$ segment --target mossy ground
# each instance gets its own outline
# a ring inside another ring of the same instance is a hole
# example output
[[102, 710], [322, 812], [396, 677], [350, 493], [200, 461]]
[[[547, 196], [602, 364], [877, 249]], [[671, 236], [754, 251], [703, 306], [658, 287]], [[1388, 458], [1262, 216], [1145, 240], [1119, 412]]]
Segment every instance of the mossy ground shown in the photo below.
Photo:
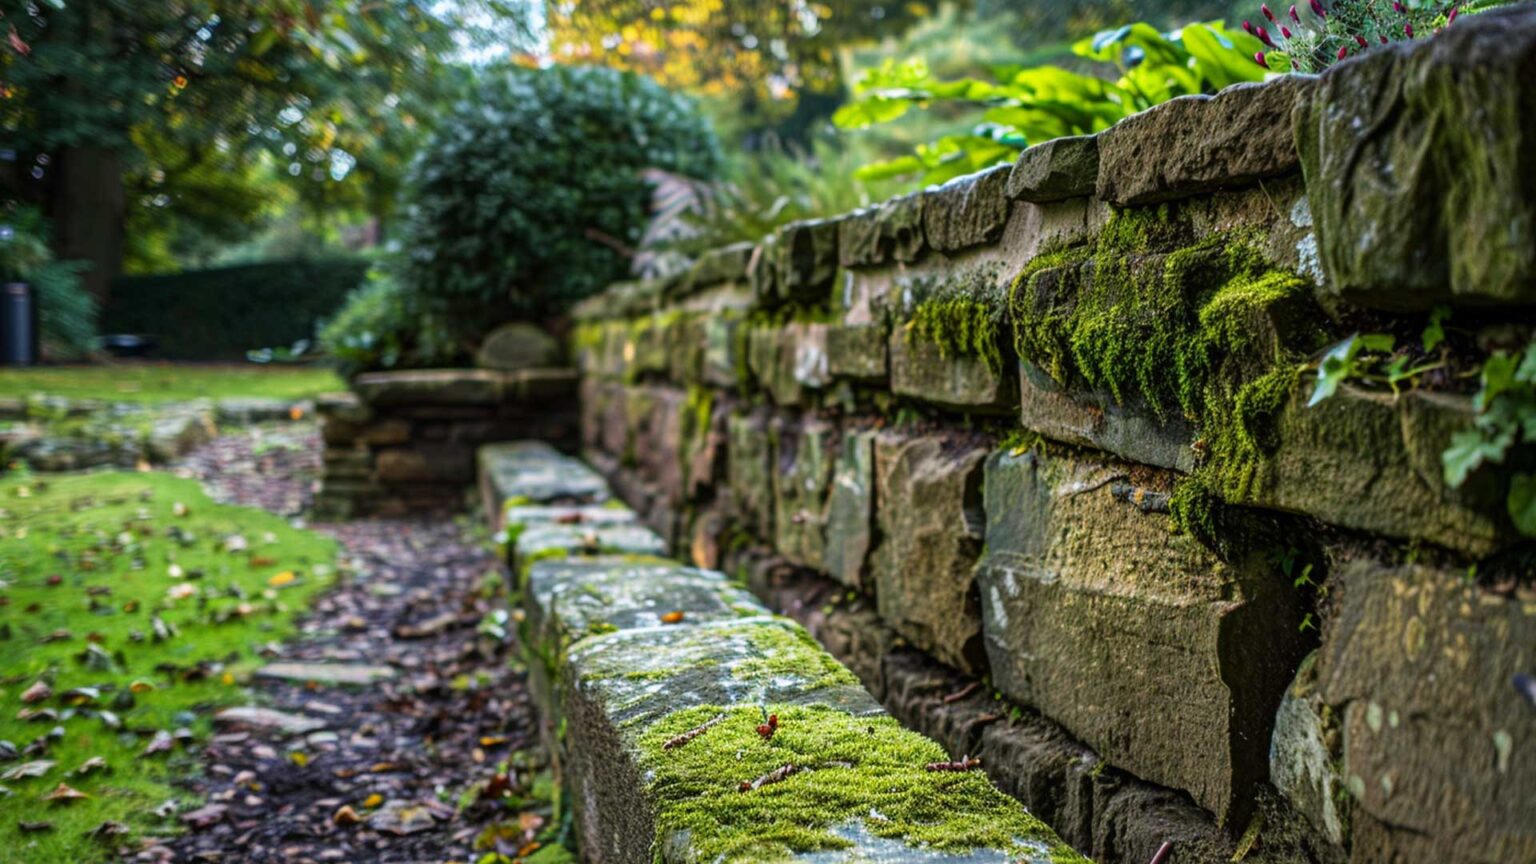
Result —
[[[12, 790], [0, 817], [0, 861], [38, 864], [102, 860], [112, 847], [88, 836], [104, 820], [124, 822], [135, 832], [174, 832], [177, 821], [151, 815], [166, 800], [188, 803], [171, 780], [196, 769], [197, 761], [179, 747], [170, 755], [140, 756], [153, 732], [188, 727], [198, 736], [208, 733], [210, 708], [247, 699], [240, 682], [257, 662], [256, 647], [291, 634], [294, 616], [331, 578], [337, 548], [331, 539], [293, 528], [280, 518], [258, 510], [215, 504], [194, 481], [158, 474], [101, 473], [43, 478], [12, 475], [0, 481], [0, 733], [0, 738], [23, 748], [58, 724], [65, 732], [43, 755], [22, 758], [56, 762], [43, 777], [4, 782]], [[47, 805], [39, 799], [62, 781], [92, 796], [68, 805]], [[26, 707], [20, 695], [37, 680], [50, 681], [56, 696]], [[55, 709], [58, 719], [31, 723], [16, 718], [22, 707]], [[95, 688], [99, 694], [72, 707], [61, 695], [74, 688]], [[79, 777], [72, 773], [87, 759], [100, 756], [108, 769]], [[54, 823], [51, 832], [19, 833], [20, 821]], [[227, 537], [242, 536], [249, 548], [232, 552]], [[114, 732], [102, 711], [112, 711], [124, 728]], [[156, 618], [169, 627], [169, 638], [156, 638]], [[194, 592], [177, 600], [172, 590]], [[1, 771], [20, 763], [0, 763]]]
[[297, 400], [312, 397], [320, 393], [345, 389], [345, 385], [331, 368], [315, 366], [202, 365], [157, 363], [0, 369], [0, 398], [25, 398], [38, 395], [117, 402], [155, 403], [241, 397], [255, 397]]
[[[821, 706], [769, 706], [704, 706], [676, 712], [650, 727], [638, 740], [642, 764], [657, 804], [658, 836], [689, 830], [692, 854], [700, 861], [773, 861], [804, 851], [846, 848], [852, 844], [832, 829], [860, 822], [875, 836], [899, 839], [915, 846], [954, 852], [983, 848], [1020, 850], [1022, 840], [1049, 841], [1052, 832], [999, 790], [980, 772], [930, 772], [924, 766], [949, 759], [938, 744], [904, 729], [891, 717], [859, 717]], [[790, 764], [801, 769], [782, 781], [743, 793], [739, 786]], [[665, 742], [722, 714], [726, 718], [682, 747], [664, 749]], [[778, 714], [779, 726], [768, 741], [755, 731], [766, 711]], [[1061, 846], [1052, 859], [1061, 862], [1087, 862]]]

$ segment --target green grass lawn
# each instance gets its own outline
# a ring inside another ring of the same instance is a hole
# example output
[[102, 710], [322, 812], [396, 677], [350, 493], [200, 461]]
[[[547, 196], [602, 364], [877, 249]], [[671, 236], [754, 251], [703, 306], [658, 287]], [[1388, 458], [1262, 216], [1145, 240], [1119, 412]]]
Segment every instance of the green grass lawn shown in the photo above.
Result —
[[322, 392], [344, 389], [344, 383], [330, 368], [317, 366], [266, 366], [251, 364], [207, 365], [134, 363], [130, 364], [0, 369], [0, 398], [20, 398], [41, 394], [65, 398], [147, 403], [185, 401], [201, 398], [260, 397], [295, 399], [311, 397]]
[[[292, 634], [294, 615], [332, 578], [337, 546], [327, 537], [292, 528], [283, 519], [262, 511], [213, 503], [196, 482], [153, 472], [0, 477], [0, 739], [22, 750], [57, 727], [63, 731], [43, 753], [0, 762], [0, 774], [39, 759], [54, 763], [38, 777], [1, 780], [0, 863], [57, 864], [103, 860], [126, 836], [103, 842], [90, 834], [107, 820], [126, 824], [134, 834], [175, 832], [178, 819], [153, 813], [168, 800], [191, 804], [172, 781], [199, 770], [196, 745], [145, 755], [156, 733], [188, 728], [199, 738], [207, 736], [213, 707], [248, 700], [241, 683], [258, 662], [257, 647]], [[58, 804], [43, 799], [62, 783], [91, 797]], [[23, 696], [42, 680], [53, 693], [29, 702]], [[20, 823], [51, 822], [50, 830], [23, 831]], [[81, 775], [79, 768], [98, 756], [105, 766]], [[56, 712], [29, 721], [25, 711]]]

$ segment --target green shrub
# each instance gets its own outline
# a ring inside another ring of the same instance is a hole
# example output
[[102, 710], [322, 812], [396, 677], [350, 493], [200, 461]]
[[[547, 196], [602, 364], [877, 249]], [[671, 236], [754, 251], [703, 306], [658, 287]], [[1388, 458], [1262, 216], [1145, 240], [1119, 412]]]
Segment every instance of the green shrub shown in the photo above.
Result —
[[107, 332], [156, 334], [160, 339], [162, 355], [178, 359], [229, 360], [243, 358], [247, 350], [264, 346], [288, 345], [313, 335], [319, 322], [336, 312], [352, 291], [362, 283], [370, 263], [360, 257], [283, 261], [192, 271], [179, 274], [121, 278], [115, 282], [101, 320]]
[[404, 236], [403, 281], [442, 311], [457, 330], [472, 338], [508, 318], [558, 315], [575, 302], [624, 277], [646, 221], [650, 189], [641, 172], [650, 167], [697, 177], [712, 177], [720, 161], [718, 141], [691, 101], [637, 75], [593, 67], [557, 67], [520, 70], [484, 78], [473, 99], [455, 108], [412, 168]]
[[403, 288], [399, 281], [376, 271], [365, 285], [353, 291], [335, 317], [323, 326], [319, 334], [321, 350], [333, 360], [341, 374], [348, 377], [364, 370], [452, 365], [467, 359], [467, 351], [455, 341], [438, 313], [423, 307], [419, 294]]

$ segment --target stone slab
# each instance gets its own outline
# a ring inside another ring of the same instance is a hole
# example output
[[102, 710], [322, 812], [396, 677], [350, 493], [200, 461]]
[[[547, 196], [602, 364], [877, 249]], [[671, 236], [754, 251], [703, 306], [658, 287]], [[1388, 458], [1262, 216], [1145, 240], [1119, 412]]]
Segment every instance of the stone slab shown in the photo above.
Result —
[[[1275, 550], [1257, 547], [1229, 563], [1188, 536], [1170, 533], [1167, 515], [1137, 506], [1157, 490], [1137, 491], [1125, 466], [1004, 450], [989, 457], [986, 468], [986, 551], [977, 569], [993, 682], [1002, 692], [1054, 719], [1111, 763], [1142, 778], [1188, 792], [1223, 823], [1242, 824], [1254, 807], [1256, 788], [1267, 776], [1269, 724], [1302, 651], [1296, 593], [1271, 562]], [[1156, 670], [1154, 679], [1132, 670]]]
[[550, 445], [540, 442], [514, 442], [481, 446], [477, 452], [478, 471], [488, 512], [498, 512], [509, 502], [525, 504], [553, 504], [560, 503], [591, 504], [604, 502], [609, 496], [607, 484], [599, 474], [581, 463], [562, 456]]
[[1037, 203], [1046, 203], [1092, 195], [1095, 190], [1099, 161], [1096, 137], [1089, 135], [1057, 138], [1033, 145], [1021, 152], [1013, 167], [1006, 186], [1007, 198]]
[[329, 724], [325, 721], [303, 715], [295, 714], [257, 706], [240, 706], [221, 710], [213, 717], [216, 724], [232, 725], [274, 732], [284, 735], [304, 735], [325, 729]]
[[1018, 394], [1007, 369], [994, 369], [982, 358], [970, 355], [947, 355], [934, 343], [906, 326], [892, 331], [889, 343], [891, 392], [952, 410], [997, 413], [1010, 411]]
[[1005, 193], [1012, 167], [1004, 165], [956, 178], [926, 191], [923, 212], [923, 229], [929, 245], [936, 251], [951, 253], [974, 247], [996, 243], [1002, 236], [1009, 217], [1009, 198]]

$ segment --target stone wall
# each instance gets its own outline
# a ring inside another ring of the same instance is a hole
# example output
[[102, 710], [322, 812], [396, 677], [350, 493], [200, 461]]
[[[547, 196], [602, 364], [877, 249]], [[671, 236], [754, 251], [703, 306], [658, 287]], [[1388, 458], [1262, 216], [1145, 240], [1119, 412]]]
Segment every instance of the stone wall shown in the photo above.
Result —
[[[1352, 331], [1385, 331], [1416, 342], [1434, 307], [1448, 308], [1467, 345], [1524, 344], [1536, 315], [1536, 11], [1527, 5], [1463, 18], [1436, 39], [1379, 50], [1318, 77], [1294, 76], [1165, 104], [1092, 137], [1062, 139], [1027, 149], [1016, 162], [834, 219], [793, 224], [758, 243], [714, 251], [681, 278], [617, 285], [578, 309], [582, 450], [644, 522], [695, 566], [725, 569], [804, 624], [897, 716], [961, 753], [981, 753], [992, 777], [1096, 861], [1143, 862], [1172, 840], [1171, 861], [1536, 861], [1536, 621], [1530, 545], [1508, 516], [1509, 470], [1489, 464], [1458, 490], [1445, 486], [1439, 458], [1455, 432], [1473, 423], [1475, 376], [1426, 375], [1399, 395], [1365, 380], [1310, 408], [1311, 361]], [[1475, 371], [1480, 355], [1447, 361]]]
[[367, 515], [399, 515], [412, 511], [462, 509], [466, 503], [465, 488], [475, 482], [475, 451], [483, 444], [533, 437], [573, 447], [577, 425], [574, 370], [559, 368], [536, 368], [509, 371], [482, 369], [417, 370], [358, 374], [351, 382], [351, 392], [330, 394], [315, 400], [323, 444], [321, 479], [314, 506], [318, 519], [344, 519]]

